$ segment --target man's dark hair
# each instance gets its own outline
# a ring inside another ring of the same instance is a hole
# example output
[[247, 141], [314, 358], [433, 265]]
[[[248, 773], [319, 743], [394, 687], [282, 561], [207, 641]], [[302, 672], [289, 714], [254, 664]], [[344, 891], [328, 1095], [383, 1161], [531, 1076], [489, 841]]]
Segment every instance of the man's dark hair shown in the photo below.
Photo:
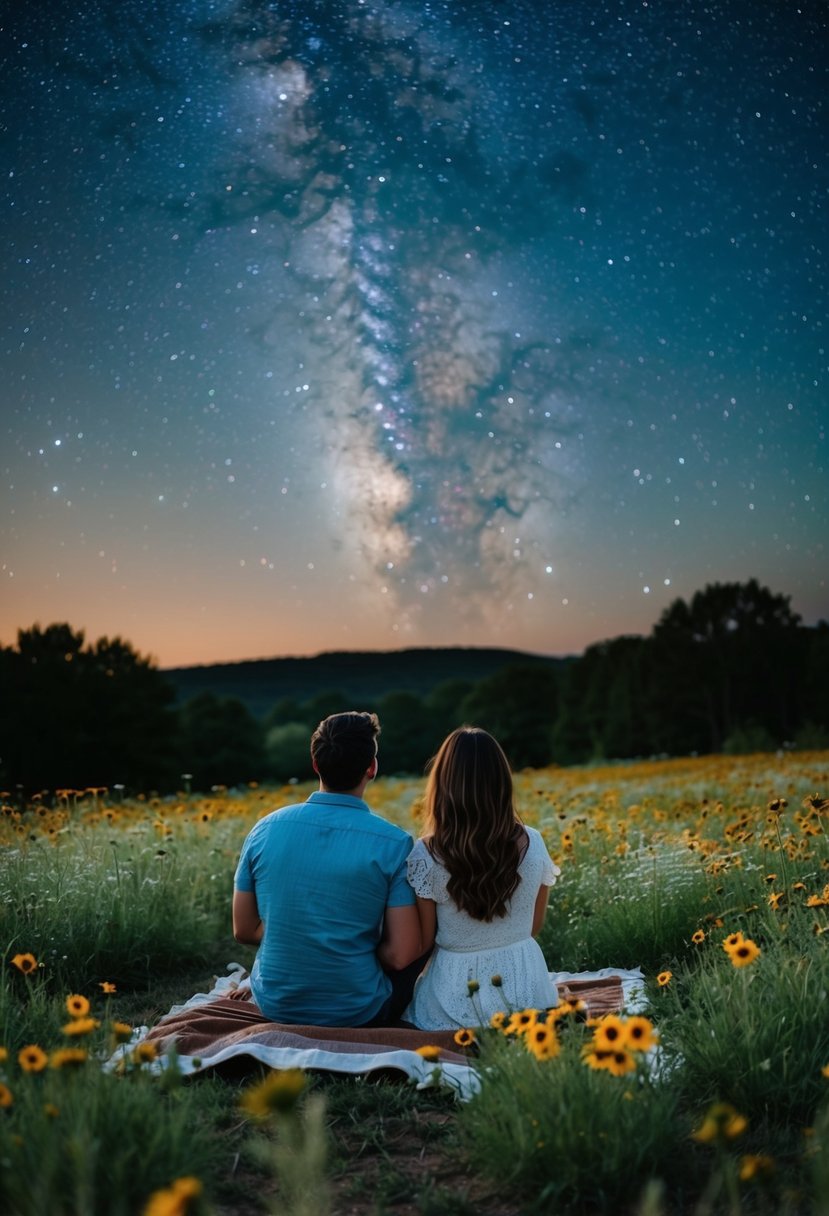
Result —
[[346, 792], [354, 789], [358, 786], [377, 753], [377, 739], [381, 729], [376, 713], [350, 711], [329, 716], [320, 722], [311, 738], [311, 755], [323, 785], [333, 792]]

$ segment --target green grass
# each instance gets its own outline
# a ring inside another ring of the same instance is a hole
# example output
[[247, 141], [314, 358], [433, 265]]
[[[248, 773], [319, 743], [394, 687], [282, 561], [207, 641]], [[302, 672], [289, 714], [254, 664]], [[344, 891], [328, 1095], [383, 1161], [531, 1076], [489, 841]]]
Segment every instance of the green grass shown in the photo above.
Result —
[[[165, 802], [31, 810], [0, 819], [0, 1047], [0, 1081], [11, 1100], [0, 1112], [0, 1210], [14, 1216], [129, 1216], [142, 1213], [150, 1194], [192, 1174], [205, 1186], [193, 1216], [250, 1216], [269, 1207], [296, 1216], [324, 1216], [324, 1208], [369, 1216], [406, 1210], [421, 1216], [727, 1216], [829, 1216], [829, 1001], [829, 908], [820, 901], [829, 873], [825, 810], [811, 814], [802, 801], [829, 779], [828, 755], [525, 772], [516, 778], [522, 815], [542, 831], [563, 870], [540, 941], [552, 970], [641, 965], [660, 1042], [657, 1067], [618, 1077], [586, 1067], [580, 1053], [590, 1028], [569, 1026], [559, 1058], [542, 1061], [491, 1033], [479, 1062], [482, 1086], [473, 1102], [459, 1106], [450, 1093], [379, 1080], [313, 1078], [306, 1101], [324, 1100], [324, 1133], [301, 1122], [270, 1130], [253, 1127], [239, 1111], [239, 1094], [259, 1076], [160, 1081], [138, 1068], [116, 1077], [98, 1067], [111, 1048], [110, 1023], [148, 1024], [226, 971], [227, 962], [253, 958], [230, 937], [230, 900], [235, 857], [256, 815], [287, 799], [284, 790]], [[691, 1139], [713, 1102], [730, 1102], [748, 1122], [740, 1136], [717, 1147]], [[23, 1072], [17, 1053], [31, 1043], [51, 1052], [67, 1045], [87, 1046], [91, 1059], [76, 1068]], [[410, 828], [417, 781], [386, 781], [372, 791], [377, 810]], [[66, 1038], [68, 994], [87, 996], [100, 1026], [84, 1039]], [[757, 943], [761, 956], [744, 969], [734, 969], [721, 941], [737, 930]], [[744, 1157], [763, 1154], [775, 1162], [768, 1180], [740, 1180]], [[791, 803], [780, 818], [766, 813], [766, 801], [782, 794]], [[26, 976], [11, 961], [30, 951], [39, 965]], [[327, 1184], [305, 1187], [303, 1169]], [[665, 969], [674, 975], [664, 988], [654, 978]]]

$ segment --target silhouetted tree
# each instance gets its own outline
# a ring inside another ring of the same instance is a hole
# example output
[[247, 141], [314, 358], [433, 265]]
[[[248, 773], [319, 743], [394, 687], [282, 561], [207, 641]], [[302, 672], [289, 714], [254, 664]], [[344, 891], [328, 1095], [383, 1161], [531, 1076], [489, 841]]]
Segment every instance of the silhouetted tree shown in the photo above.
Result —
[[571, 660], [561, 671], [558, 690], [558, 709], [552, 730], [552, 757], [559, 764], [581, 763], [590, 759], [598, 750], [596, 727], [592, 719], [593, 698], [592, 689], [597, 682], [596, 669], [602, 664], [598, 646], [587, 648], [584, 654]]
[[361, 708], [352, 704], [352, 699], [340, 690], [328, 690], [317, 694], [308, 700], [302, 703], [302, 720], [307, 724], [310, 733], [314, 730], [321, 720], [333, 714]]
[[281, 781], [311, 779], [314, 775], [310, 752], [310, 731], [304, 722], [290, 721], [272, 727], [265, 733], [265, 754], [267, 775]]
[[123, 785], [139, 789], [166, 788], [172, 784], [176, 768], [177, 720], [171, 707], [175, 692], [152, 663], [119, 638], [99, 640], [94, 646], [84, 646], [84, 634], [63, 623], [19, 631], [16, 649], [3, 649], [0, 666], [4, 692], [0, 714], [2, 769], [5, 783], [20, 784], [27, 789]]
[[634, 636], [622, 636], [600, 645], [599, 680], [594, 679], [592, 690], [593, 754], [595, 758], [623, 758], [651, 754], [653, 750], [653, 716], [652, 711], [654, 678], [651, 646], [646, 639]]
[[438, 745], [449, 732], [463, 724], [463, 715], [462, 708], [466, 699], [473, 690], [474, 684], [469, 679], [456, 678], [440, 682], [428, 695], [425, 702], [430, 717], [433, 733]]
[[287, 724], [304, 722], [307, 716], [307, 712], [294, 697], [284, 697], [277, 701], [266, 715], [263, 724], [266, 731], [278, 726], [283, 726]]
[[514, 769], [530, 766], [543, 766], [551, 762], [552, 754], [552, 733], [557, 711], [557, 682], [554, 670], [540, 663], [510, 665], [479, 682], [462, 703], [464, 722], [482, 727], [495, 736], [505, 751]]
[[182, 762], [187, 772], [192, 774], [194, 788], [204, 790], [216, 785], [232, 785], [260, 778], [265, 766], [265, 753], [261, 726], [240, 700], [233, 698], [220, 698], [209, 692], [204, 692], [189, 700], [181, 710], [182, 734]]
[[803, 677], [804, 633], [798, 629], [800, 617], [790, 609], [790, 597], [771, 592], [753, 579], [745, 583], [711, 584], [686, 602], [678, 598], [666, 609], [653, 631], [654, 657], [660, 676], [660, 710], [656, 720], [673, 731], [680, 730], [687, 750], [720, 750], [727, 738], [750, 723], [765, 728], [778, 743], [793, 736], [799, 682]]
[[436, 735], [431, 716], [422, 700], [411, 692], [399, 691], [389, 693], [378, 702], [377, 711], [381, 725], [381, 735], [379, 741], [379, 762], [381, 773], [422, 773], [426, 762], [436, 748]]

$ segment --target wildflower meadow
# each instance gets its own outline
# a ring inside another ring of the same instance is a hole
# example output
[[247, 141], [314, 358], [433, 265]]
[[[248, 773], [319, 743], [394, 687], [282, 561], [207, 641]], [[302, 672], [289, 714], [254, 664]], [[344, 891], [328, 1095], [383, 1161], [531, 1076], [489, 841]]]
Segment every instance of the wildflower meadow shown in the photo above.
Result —
[[[539, 940], [551, 971], [574, 971], [641, 967], [644, 994], [637, 1009], [590, 1019], [576, 998], [549, 1010], [506, 1009], [482, 1026], [470, 984], [469, 1023], [455, 1037], [480, 1083], [468, 1102], [442, 1083], [437, 1051], [420, 1050], [434, 1065], [434, 1087], [419, 1090], [402, 1080], [339, 1079], [293, 1072], [222, 1074], [184, 1080], [173, 1058], [157, 1073], [152, 1044], [135, 1045], [134, 1031], [202, 990], [234, 960], [250, 965], [252, 953], [231, 941], [231, 880], [240, 845], [253, 822], [276, 806], [301, 799], [307, 787], [216, 789], [208, 796], [127, 799], [121, 791], [67, 789], [24, 802], [5, 794], [0, 823], [3, 958], [0, 976], [0, 1210], [14, 1216], [226, 1216], [268, 1211], [307, 1216], [404, 1212], [429, 1216], [564, 1214], [828, 1216], [829, 1206], [829, 752], [791, 752], [522, 771], [515, 779], [519, 813], [542, 833], [562, 872]], [[388, 778], [371, 787], [373, 809], [417, 834], [421, 780]]]

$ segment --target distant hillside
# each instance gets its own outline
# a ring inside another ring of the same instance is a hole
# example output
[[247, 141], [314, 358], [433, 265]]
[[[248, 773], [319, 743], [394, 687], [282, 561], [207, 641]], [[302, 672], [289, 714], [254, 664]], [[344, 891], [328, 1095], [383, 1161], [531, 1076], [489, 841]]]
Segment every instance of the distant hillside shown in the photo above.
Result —
[[302, 703], [321, 693], [340, 691], [351, 708], [369, 708], [385, 694], [395, 691], [407, 691], [423, 696], [448, 679], [463, 679], [475, 683], [508, 665], [534, 663], [557, 665], [567, 660], [540, 657], [515, 650], [459, 648], [425, 648], [386, 652], [333, 652], [307, 658], [266, 659], [226, 664], [166, 669], [163, 673], [175, 688], [179, 702], [185, 702], [200, 692], [209, 691], [219, 696], [239, 698], [255, 716], [262, 717], [282, 698], [291, 697]]

